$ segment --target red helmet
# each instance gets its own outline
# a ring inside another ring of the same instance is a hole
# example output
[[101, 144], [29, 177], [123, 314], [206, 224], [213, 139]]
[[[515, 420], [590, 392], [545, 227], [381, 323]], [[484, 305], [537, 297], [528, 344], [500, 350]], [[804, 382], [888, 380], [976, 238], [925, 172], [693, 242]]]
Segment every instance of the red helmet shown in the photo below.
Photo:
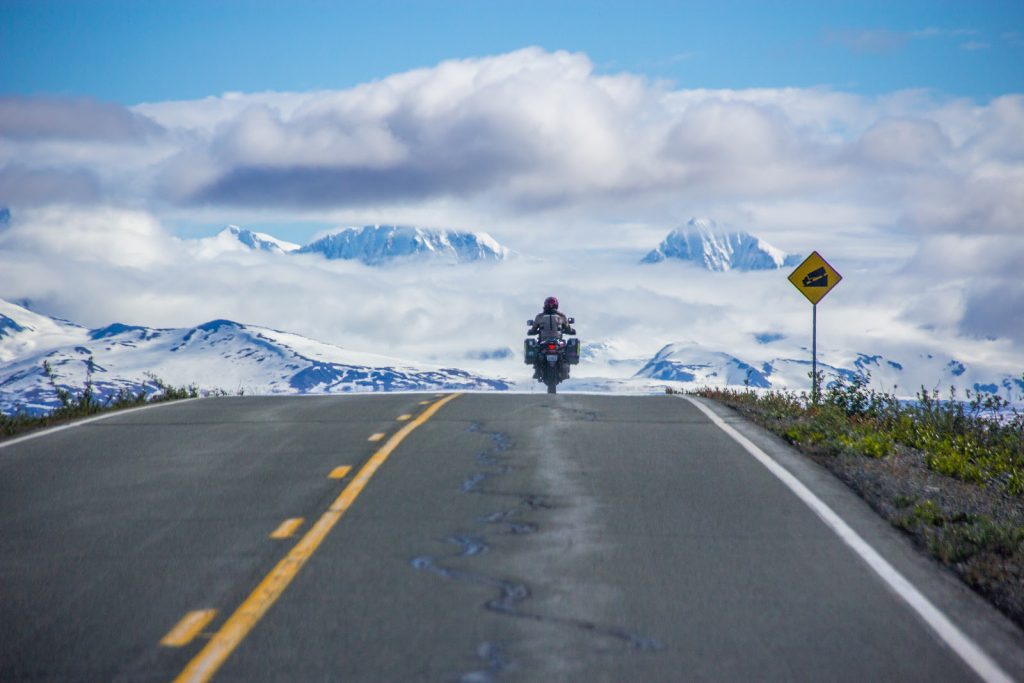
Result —
[[557, 298], [553, 296], [550, 296], [545, 299], [543, 307], [544, 307], [544, 310], [557, 310], [559, 306], [559, 302]]

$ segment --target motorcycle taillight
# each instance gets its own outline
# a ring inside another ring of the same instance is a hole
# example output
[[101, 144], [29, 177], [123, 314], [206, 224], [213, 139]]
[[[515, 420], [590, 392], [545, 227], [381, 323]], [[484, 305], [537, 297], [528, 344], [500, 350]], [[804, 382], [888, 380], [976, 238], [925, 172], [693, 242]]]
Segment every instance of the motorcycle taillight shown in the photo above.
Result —
[[553, 343], [548, 345], [548, 349], [551, 350], [556, 350], [557, 346]]

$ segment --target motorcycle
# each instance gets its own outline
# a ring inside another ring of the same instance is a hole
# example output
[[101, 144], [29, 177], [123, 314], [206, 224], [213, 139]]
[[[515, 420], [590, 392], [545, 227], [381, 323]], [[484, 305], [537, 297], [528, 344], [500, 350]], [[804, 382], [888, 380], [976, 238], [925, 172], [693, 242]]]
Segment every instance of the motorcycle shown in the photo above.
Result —
[[[539, 372], [538, 381], [547, 386], [547, 393], [552, 394], [557, 393], [557, 384], [570, 377], [570, 366], [579, 363], [580, 349], [580, 342], [579, 338], [562, 339], [559, 333], [558, 337], [538, 335], [538, 339], [528, 338], [524, 341], [525, 364], [534, 366]], [[535, 321], [531, 319], [526, 322], [532, 328]], [[571, 326], [575, 322], [574, 318], [568, 318], [568, 322]], [[570, 332], [575, 334], [574, 330]]]

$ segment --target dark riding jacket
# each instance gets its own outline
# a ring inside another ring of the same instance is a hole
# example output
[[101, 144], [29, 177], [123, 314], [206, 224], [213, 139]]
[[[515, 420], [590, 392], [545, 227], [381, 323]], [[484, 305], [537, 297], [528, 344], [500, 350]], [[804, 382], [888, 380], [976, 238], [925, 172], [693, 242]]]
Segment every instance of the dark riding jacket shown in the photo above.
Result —
[[562, 339], [562, 333], [575, 334], [575, 330], [569, 325], [567, 317], [557, 310], [551, 310], [542, 312], [536, 316], [528, 334], [539, 334], [541, 339]]

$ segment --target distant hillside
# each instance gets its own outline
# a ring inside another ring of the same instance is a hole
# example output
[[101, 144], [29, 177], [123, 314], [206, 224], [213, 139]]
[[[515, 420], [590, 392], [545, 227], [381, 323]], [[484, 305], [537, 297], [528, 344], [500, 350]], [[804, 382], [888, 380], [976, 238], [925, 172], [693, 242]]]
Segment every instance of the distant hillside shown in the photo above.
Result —
[[459, 370], [411, 363], [383, 356], [355, 352], [290, 333], [218, 319], [190, 328], [158, 329], [116, 323], [93, 331], [42, 316], [0, 299], [0, 349], [20, 349], [23, 353], [0, 364], [0, 412], [10, 413], [20, 409], [41, 413], [59, 405], [56, 393], [42, 370], [44, 361], [50, 365], [61, 388], [79, 392], [84, 385], [90, 358], [93, 364], [92, 379], [101, 398], [126, 388], [134, 391], [144, 383], [150, 371], [173, 386], [197, 384], [200, 389], [235, 391], [263, 394], [475, 389], [506, 390], [508, 383]]
[[[870, 376], [872, 387], [904, 397], [913, 397], [923, 386], [927, 391], [938, 390], [947, 398], [950, 387], [955, 387], [961, 399], [966, 397], [967, 391], [997, 393], [1017, 404], [1024, 402], [1024, 378], [987, 365], [966, 363], [952, 357], [926, 353], [917, 353], [910, 357], [888, 358], [880, 354], [853, 353], [838, 361], [831, 357], [827, 363], [819, 357], [818, 369], [825, 375], [826, 383], [839, 376], [848, 380], [856, 376]], [[740, 359], [728, 353], [706, 348], [694, 342], [667, 344], [636, 373], [636, 377], [678, 382], [711, 387], [748, 387], [769, 389], [804, 390], [810, 387], [811, 358], [807, 357], [781, 357], [763, 356], [769, 360]]]

